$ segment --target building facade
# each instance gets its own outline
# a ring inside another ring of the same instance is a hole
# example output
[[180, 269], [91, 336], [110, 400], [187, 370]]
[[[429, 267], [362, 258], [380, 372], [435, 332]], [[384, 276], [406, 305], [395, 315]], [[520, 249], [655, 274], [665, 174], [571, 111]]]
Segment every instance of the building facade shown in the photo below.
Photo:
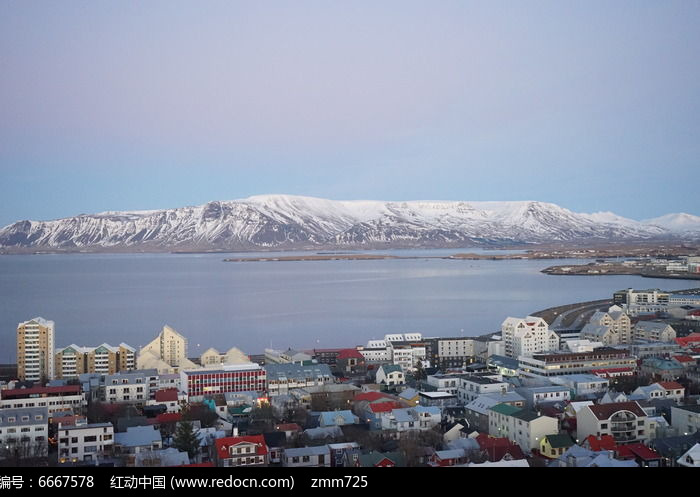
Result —
[[18, 324], [17, 331], [17, 348], [18, 376], [21, 381], [32, 381], [44, 383], [55, 378], [54, 350], [55, 346], [55, 322], [38, 317], [31, 320]]
[[551, 351], [555, 351], [559, 349], [560, 341], [559, 336], [554, 332], [549, 330], [548, 325], [544, 319], [537, 317], [529, 316], [524, 319], [509, 317], [503, 322], [501, 328], [505, 351], [505, 356], [513, 358], [518, 358], [521, 356], [531, 356], [535, 354]]

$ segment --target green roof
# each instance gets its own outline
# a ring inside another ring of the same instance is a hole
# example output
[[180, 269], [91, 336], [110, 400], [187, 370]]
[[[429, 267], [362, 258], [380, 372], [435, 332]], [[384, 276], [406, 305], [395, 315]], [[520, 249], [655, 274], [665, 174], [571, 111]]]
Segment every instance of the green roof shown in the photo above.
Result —
[[504, 415], [511, 416], [523, 409], [506, 404], [501, 403], [494, 406], [489, 409], [493, 411]]
[[552, 448], [567, 448], [573, 446], [575, 443], [571, 436], [567, 435], [546, 435], [545, 437]]
[[521, 411], [513, 414], [513, 417], [528, 422], [532, 421], [542, 416], [538, 415], [535, 411], [522, 410]]

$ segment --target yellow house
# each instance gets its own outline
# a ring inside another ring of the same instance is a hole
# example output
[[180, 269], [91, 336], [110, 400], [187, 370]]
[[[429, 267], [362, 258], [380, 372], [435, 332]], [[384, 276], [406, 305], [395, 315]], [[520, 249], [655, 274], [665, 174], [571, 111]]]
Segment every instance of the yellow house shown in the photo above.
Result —
[[540, 441], [540, 453], [547, 458], [555, 459], [561, 456], [567, 449], [575, 444], [575, 441], [568, 435], [547, 435]]

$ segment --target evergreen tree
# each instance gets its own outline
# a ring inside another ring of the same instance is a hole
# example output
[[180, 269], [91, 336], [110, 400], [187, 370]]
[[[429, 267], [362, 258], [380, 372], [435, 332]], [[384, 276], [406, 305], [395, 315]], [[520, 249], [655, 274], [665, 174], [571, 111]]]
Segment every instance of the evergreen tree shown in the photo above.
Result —
[[173, 447], [174, 447], [183, 452], [187, 452], [191, 460], [198, 452], [200, 447], [199, 430], [194, 428], [194, 424], [189, 421], [181, 421], [176, 428], [173, 440]]

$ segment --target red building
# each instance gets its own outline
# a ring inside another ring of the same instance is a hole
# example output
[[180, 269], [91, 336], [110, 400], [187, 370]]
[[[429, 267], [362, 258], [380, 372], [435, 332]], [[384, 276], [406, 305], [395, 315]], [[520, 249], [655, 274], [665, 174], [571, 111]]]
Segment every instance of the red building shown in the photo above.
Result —
[[253, 436], [228, 437], [217, 439], [215, 442], [218, 464], [218, 466], [228, 467], [251, 466], [267, 466], [269, 461], [269, 450], [263, 435], [257, 435]]
[[267, 386], [265, 369], [254, 363], [226, 366], [220, 369], [204, 369], [181, 372], [181, 384], [190, 401], [195, 400], [201, 400], [206, 395], [222, 394], [231, 392], [254, 391], [265, 391]]

